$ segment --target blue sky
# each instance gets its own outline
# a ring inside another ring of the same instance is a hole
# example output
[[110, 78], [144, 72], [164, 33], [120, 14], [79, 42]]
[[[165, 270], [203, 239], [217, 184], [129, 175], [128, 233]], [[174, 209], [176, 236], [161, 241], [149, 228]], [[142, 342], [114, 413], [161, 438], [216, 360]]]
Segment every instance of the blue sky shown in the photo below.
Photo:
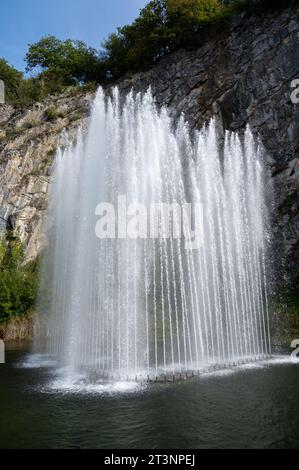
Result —
[[21, 70], [25, 69], [24, 59], [28, 44], [36, 42], [44, 35], [52, 34], [61, 39], [71, 38], [85, 41], [88, 45], [99, 48], [104, 38], [118, 27], [131, 22], [138, 14], [140, 10], [149, 0], [1, 0], [0, 7], [0, 57], [4, 57], [10, 64]]

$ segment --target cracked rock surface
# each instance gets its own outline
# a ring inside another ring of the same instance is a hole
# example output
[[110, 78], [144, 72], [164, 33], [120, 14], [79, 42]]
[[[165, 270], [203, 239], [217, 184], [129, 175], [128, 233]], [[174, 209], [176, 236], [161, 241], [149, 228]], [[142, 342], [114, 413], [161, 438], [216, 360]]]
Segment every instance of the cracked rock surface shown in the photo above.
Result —
[[[57, 147], [65, 143], [65, 130], [72, 140], [80, 123], [83, 127], [87, 123], [92, 94], [75, 94], [71, 91], [55, 98], [51, 96], [42, 103], [37, 103], [24, 111], [16, 111], [10, 106], [0, 106], [0, 229], [3, 235], [6, 229], [12, 229], [26, 247], [26, 261], [34, 260], [40, 253], [47, 242], [44, 232], [44, 222], [53, 161]], [[54, 107], [57, 111], [58, 117], [49, 121], [45, 112], [49, 107]]]

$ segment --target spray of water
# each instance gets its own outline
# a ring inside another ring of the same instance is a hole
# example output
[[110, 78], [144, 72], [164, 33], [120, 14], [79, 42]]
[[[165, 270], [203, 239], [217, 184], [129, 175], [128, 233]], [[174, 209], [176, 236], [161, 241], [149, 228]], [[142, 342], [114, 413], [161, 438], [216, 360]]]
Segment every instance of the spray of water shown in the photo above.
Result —
[[[49, 210], [49, 248], [45, 257], [43, 280], [49, 293], [48, 352], [60, 360], [67, 369], [76, 372], [85, 369], [104, 377], [127, 379], [138, 376], [147, 377], [181, 374], [214, 365], [221, 366], [263, 357], [271, 354], [265, 266], [265, 210], [260, 147], [255, 143], [249, 128], [241, 138], [235, 133], [226, 133], [224, 149], [219, 150], [214, 119], [191, 139], [188, 128], [183, 119], [174, 127], [166, 109], [157, 110], [150, 90], [144, 95], [131, 93], [121, 102], [117, 88], [108, 99], [100, 88], [93, 104], [90, 125], [87, 135], [78, 134], [76, 143], [57, 153]], [[177, 204], [180, 208], [186, 203], [201, 203], [203, 210], [202, 247], [189, 251], [181, 238], [147, 238], [135, 240], [126, 238], [98, 239], [95, 234], [95, 209], [100, 202], [109, 202], [116, 207], [119, 195], [126, 195], [127, 201], [149, 205], [153, 203]]]

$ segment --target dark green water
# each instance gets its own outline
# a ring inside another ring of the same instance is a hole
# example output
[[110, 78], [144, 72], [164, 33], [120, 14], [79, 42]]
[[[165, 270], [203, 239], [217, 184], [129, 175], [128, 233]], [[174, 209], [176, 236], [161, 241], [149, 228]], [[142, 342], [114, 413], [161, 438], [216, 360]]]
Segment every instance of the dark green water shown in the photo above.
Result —
[[[151, 449], [172, 448], [299, 448], [299, 364], [281, 360], [276, 363], [220, 375], [213, 375], [180, 384], [150, 385], [139, 389], [134, 387], [122, 390], [119, 385], [112, 388], [73, 389], [55, 390], [58, 386], [52, 368], [29, 368], [26, 350], [13, 349], [7, 352], [7, 365], [0, 365], [0, 448], [101, 448], [130, 449], [147, 448]], [[20, 367], [25, 359], [28, 367]]]

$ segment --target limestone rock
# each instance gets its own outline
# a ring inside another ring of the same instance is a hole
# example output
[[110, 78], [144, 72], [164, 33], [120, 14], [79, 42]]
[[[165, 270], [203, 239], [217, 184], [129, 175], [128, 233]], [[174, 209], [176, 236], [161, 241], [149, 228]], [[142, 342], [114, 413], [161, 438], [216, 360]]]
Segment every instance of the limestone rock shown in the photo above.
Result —
[[[79, 125], [83, 126], [87, 124], [92, 95], [81, 92], [74, 94], [74, 90], [70, 90], [60, 97], [49, 97], [42, 103], [37, 103], [23, 111], [17, 111], [6, 105], [0, 107], [0, 231], [4, 232], [7, 227], [11, 227], [26, 247], [26, 260], [34, 260], [47, 243], [43, 231], [43, 222], [47, 205], [48, 192], [51, 182], [52, 166], [57, 147], [65, 144], [65, 130], [69, 135], [70, 140], [74, 137]], [[59, 117], [52, 121], [47, 120], [45, 111], [50, 107], [55, 107], [59, 112]]]

